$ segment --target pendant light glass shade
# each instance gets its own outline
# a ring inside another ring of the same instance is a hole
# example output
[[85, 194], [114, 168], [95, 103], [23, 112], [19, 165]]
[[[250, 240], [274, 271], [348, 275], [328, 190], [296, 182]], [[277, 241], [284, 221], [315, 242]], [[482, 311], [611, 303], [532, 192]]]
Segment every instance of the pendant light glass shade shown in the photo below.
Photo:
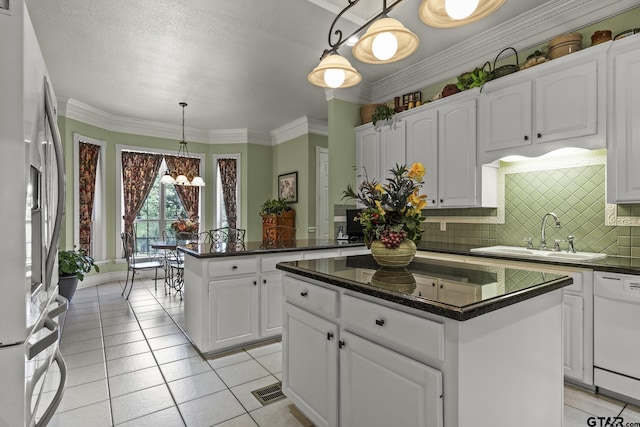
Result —
[[405, 27], [398, 20], [386, 17], [375, 21], [367, 30], [352, 50], [353, 55], [359, 60], [366, 63], [375, 64], [380, 64], [389, 63], [401, 60], [409, 56], [415, 52], [419, 45], [419, 39], [415, 34]]
[[[503, 4], [505, 0], [423, 0], [419, 8], [419, 15], [421, 20], [427, 25], [437, 28], [450, 28], [465, 25], [481, 19], [491, 14]], [[477, 3], [477, 7], [468, 16], [464, 17], [467, 12], [473, 8], [473, 3]], [[457, 19], [451, 16], [448, 12], [450, 9], [452, 15], [458, 17]]]
[[349, 62], [347, 59], [337, 54], [333, 54], [327, 56], [321, 60], [320, 64], [308, 75], [308, 81], [313, 85], [325, 88], [345, 88], [357, 85], [362, 80], [362, 76], [357, 71]]
[[176, 182], [174, 178], [170, 173], [168, 170], [167, 170], [161, 179], [160, 183], [164, 185], [174, 185]]

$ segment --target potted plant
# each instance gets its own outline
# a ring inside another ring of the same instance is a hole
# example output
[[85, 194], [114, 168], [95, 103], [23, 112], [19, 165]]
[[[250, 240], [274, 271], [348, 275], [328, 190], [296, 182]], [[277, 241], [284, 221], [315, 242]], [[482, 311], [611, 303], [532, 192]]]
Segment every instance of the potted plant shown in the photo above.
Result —
[[379, 122], [386, 122], [380, 125], [387, 124], [391, 124], [390, 121], [395, 114], [395, 108], [386, 104], [379, 104], [372, 115], [372, 121], [374, 126], [381, 126], [376, 124]]
[[86, 250], [78, 249], [74, 246], [73, 250], [63, 250], [58, 252], [59, 293], [69, 300], [71, 300], [77, 288], [78, 280], [82, 281], [86, 273], [90, 272], [92, 268], [97, 272], [100, 271], [98, 266], [94, 264], [94, 259], [86, 254]]
[[[278, 198], [280, 199], [267, 199], [261, 206], [259, 212], [262, 218], [263, 228], [263, 242], [271, 241], [275, 230], [275, 226], [285, 226], [293, 228], [295, 227], [295, 211], [290, 207], [285, 199]], [[294, 240], [295, 236], [291, 235], [282, 237], [290, 240]]]

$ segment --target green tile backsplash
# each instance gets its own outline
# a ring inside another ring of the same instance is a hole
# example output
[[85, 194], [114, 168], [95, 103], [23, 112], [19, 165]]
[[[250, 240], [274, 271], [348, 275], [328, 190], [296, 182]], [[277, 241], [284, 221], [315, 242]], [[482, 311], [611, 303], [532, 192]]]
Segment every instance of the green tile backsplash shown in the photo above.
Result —
[[[595, 164], [586, 166], [530, 171], [505, 174], [505, 224], [474, 224], [446, 223], [446, 231], [440, 231], [440, 223], [425, 223], [424, 242], [462, 243], [485, 246], [496, 245], [525, 246], [524, 238], [531, 237], [536, 248], [540, 243], [541, 221], [546, 212], [556, 212], [563, 227], [556, 229], [553, 221], [548, 221], [546, 229], [547, 245], [551, 247], [556, 239], [563, 240], [572, 233], [575, 237], [576, 251], [599, 252], [615, 255], [640, 257], [640, 227], [605, 226], [605, 164]], [[426, 211], [427, 215], [448, 216], [495, 215], [495, 210], [485, 209], [447, 209], [445, 213], [436, 210]], [[640, 216], [640, 205], [618, 205], [618, 216]], [[561, 241], [561, 248], [566, 249], [568, 244]]]

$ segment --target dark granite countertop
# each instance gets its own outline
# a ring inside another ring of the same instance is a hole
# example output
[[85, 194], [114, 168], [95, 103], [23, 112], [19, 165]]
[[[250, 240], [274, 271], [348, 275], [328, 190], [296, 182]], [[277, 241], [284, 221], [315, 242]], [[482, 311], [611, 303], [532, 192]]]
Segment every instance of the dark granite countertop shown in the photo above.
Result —
[[542, 264], [584, 268], [599, 271], [604, 271], [625, 274], [640, 274], [640, 258], [625, 257], [619, 256], [611, 256], [591, 261], [553, 261], [538, 259], [518, 257], [513, 257], [483, 253], [475, 252], [471, 252], [471, 248], [477, 248], [482, 246], [424, 242], [420, 242], [418, 245], [418, 251], [424, 251], [487, 258], [538, 263]]
[[360, 247], [364, 246], [364, 242], [358, 242], [342, 241], [322, 239], [308, 239], [306, 240], [297, 240], [290, 246], [267, 246], [260, 242], [249, 242], [239, 245], [230, 245], [220, 244], [216, 245], [206, 244], [187, 244], [178, 246], [178, 250], [197, 258], [210, 258], [234, 256], [240, 256], [286, 252], [330, 249], [356, 247]]
[[[563, 287], [574, 283], [570, 277], [518, 268], [488, 266], [436, 260], [416, 257], [406, 269], [389, 269], [379, 266], [370, 255], [360, 255], [347, 257], [279, 263], [277, 268], [284, 271], [320, 281], [343, 288], [442, 316], [461, 321], [467, 320]], [[458, 287], [459, 292], [442, 292], [443, 295], [432, 295], [433, 278], [441, 279], [442, 283]]]

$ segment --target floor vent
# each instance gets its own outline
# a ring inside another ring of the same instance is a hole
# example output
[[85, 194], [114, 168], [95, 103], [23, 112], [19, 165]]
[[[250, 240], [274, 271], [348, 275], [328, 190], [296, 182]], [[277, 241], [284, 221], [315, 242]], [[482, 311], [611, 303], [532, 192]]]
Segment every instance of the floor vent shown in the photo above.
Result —
[[263, 406], [283, 399], [286, 397], [282, 391], [282, 382], [277, 382], [277, 383], [269, 385], [251, 392], [256, 398]]

